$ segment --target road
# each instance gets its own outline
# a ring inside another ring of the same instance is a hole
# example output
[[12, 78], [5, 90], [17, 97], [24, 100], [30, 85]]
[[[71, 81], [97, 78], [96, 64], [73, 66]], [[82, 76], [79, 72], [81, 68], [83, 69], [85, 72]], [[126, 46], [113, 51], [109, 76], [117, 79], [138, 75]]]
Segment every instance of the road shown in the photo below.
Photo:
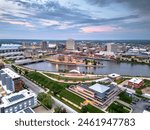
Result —
[[[29, 89], [33, 91], [33, 92], [37, 94], [43, 92], [47, 92], [45, 90], [34, 83], [26, 78], [22, 76], [21, 77], [23, 81], [24, 81], [25, 85], [29, 87]], [[62, 102], [55, 98], [56, 97], [51, 96], [54, 101], [54, 105], [55, 107], [58, 106], [65, 108], [68, 113], [77, 113], [77, 112]]]
[[34, 83], [26, 78], [22, 76], [21, 77], [22, 81], [24, 82], [27, 87], [35, 93], [38, 94], [42, 92], [45, 92], [45, 90]]
[[[21, 76], [21, 78], [25, 84], [28, 88], [30, 90], [31, 90], [36, 94], [40, 94], [38, 93], [45, 92], [46, 94], [46, 91], [42, 88], [36, 84], [29, 80], [23, 76]], [[65, 108], [68, 113], [78, 113], [76, 111], [65, 104], [54, 97], [52, 95], [52, 99], [53, 99], [55, 103], [54, 102], [54, 106], [59, 106]], [[11, 65], [7, 65], [9, 64], [5, 65], [6, 67], [14, 71], [11, 67]]]

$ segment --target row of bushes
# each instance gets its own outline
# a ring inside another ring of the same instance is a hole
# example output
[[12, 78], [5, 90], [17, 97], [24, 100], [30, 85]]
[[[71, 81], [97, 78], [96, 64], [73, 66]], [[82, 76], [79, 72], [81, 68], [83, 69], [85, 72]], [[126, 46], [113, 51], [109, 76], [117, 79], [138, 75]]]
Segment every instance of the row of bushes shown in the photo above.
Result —
[[130, 112], [130, 108], [127, 107], [117, 102], [112, 103], [108, 108], [107, 111], [110, 113], [129, 113]]

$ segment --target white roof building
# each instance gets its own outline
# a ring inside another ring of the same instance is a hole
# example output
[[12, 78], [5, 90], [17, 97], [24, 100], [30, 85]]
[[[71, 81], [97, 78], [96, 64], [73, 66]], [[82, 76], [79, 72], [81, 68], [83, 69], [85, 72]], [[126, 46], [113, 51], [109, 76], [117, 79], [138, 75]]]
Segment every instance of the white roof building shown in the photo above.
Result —
[[72, 73], [76, 73], [80, 74], [80, 71], [76, 70], [72, 70], [68, 72]]
[[128, 81], [134, 84], [138, 84], [142, 82], [144, 80], [137, 78], [133, 78]]
[[103, 93], [110, 89], [108, 86], [102, 85], [97, 83], [89, 87], [91, 89], [100, 93]]
[[2, 105], [6, 107], [6, 106], [18, 103], [19, 102], [30, 98], [34, 96], [35, 97], [36, 97], [35, 93], [31, 92], [27, 90], [23, 90], [17, 93], [12, 94], [7, 96], [4, 96], [2, 99], [3, 104]]
[[20, 78], [20, 75], [19, 75], [11, 70], [12, 69], [6, 68], [5, 68], [1, 70], [5, 71], [3, 72], [9, 75], [12, 79]]
[[105, 56], [115, 56], [115, 53], [113, 52], [105, 51], [101, 51], [98, 53], [96, 53], [96, 55]]
[[120, 77], [120, 75], [115, 73], [111, 73], [113, 74], [109, 74], [108, 77], [113, 78], [113, 79], [116, 78]]

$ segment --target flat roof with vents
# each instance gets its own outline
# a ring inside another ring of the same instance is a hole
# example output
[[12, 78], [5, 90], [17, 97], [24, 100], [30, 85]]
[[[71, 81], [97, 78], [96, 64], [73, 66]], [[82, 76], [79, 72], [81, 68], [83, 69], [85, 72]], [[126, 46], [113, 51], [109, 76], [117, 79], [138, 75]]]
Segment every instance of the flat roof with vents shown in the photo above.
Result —
[[21, 95], [17, 95], [7, 99], [10, 100], [8, 101], [12, 102], [16, 101], [25, 97], [23, 94], [19, 94]]
[[100, 93], [103, 93], [110, 89], [110, 87], [100, 84], [97, 83], [89, 87], [90, 89]]
[[29, 91], [25, 89], [25, 90], [20, 91], [16, 93], [13, 93], [9, 95], [2, 97], [2, 103], [0, 106], [1, 108], [1, 105], [4, 107], [5, 107], [18, 103], [30, 98], [34, 98], [32, 97], [36, 98], [37, 97], [36, 94], [31, 91]]
[[2, 69], [4, 73], [8, 74], [12, 79], [20, 78], [20, 75], [19, 75], [10, 69], [9, 68], [6, 68]]
[[129, 82], [137, 84], [141, 83], [143, 80], [138, 78], [133, 78], [129, 80]]

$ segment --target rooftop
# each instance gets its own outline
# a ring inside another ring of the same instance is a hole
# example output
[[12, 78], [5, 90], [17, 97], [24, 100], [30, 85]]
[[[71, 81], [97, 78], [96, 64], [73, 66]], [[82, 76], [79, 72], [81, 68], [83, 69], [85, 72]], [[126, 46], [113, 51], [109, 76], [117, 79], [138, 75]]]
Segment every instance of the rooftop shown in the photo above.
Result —
[[80, 74], [80, 71], [76, 70], [72, 70], [68, 72], [72, 73], [76, 73]]
[[137, 78], [133, 78], [128, 81], [134, 83], [138, 84], [143, 81], [142, 80], [142, 79]]
[[7, 99], [11, 102], [21, 99], [25, 97], [23, 94], [19, 94], [21, 95], [16, 95], [9, 98]]
[[100, 93], [103, 93], [110, 89], [110, 87], [100, 84], [97, 83], [89, 87], [90, 89], [96, 91]]
[[3, 72], [9, 75], [12, 79], [19, 78], [20, 78], [20, 75], [19, 75], [8, 68], [5, 68], [1, 70], [5, 71]]
[[13, 49], [17, 49], [22, 46], [18, 44], [3, 44], [0, 46], [0, 50]]
[[107, 75], [112, 78], [115, 78], [121, 76], [119, 74], [114, 73]]
[[31, 92], [27, 90], [23, 90], [21, 91], [20, 91], [16, 93], [15, 93], [2, 97], [2, 101], [3, 105], [2, 103], [3, 106], [7, 106], [11, 104], [14, 104], [21, 101], [25, 100], [34, 96], [35, 96], [35, 93]]

